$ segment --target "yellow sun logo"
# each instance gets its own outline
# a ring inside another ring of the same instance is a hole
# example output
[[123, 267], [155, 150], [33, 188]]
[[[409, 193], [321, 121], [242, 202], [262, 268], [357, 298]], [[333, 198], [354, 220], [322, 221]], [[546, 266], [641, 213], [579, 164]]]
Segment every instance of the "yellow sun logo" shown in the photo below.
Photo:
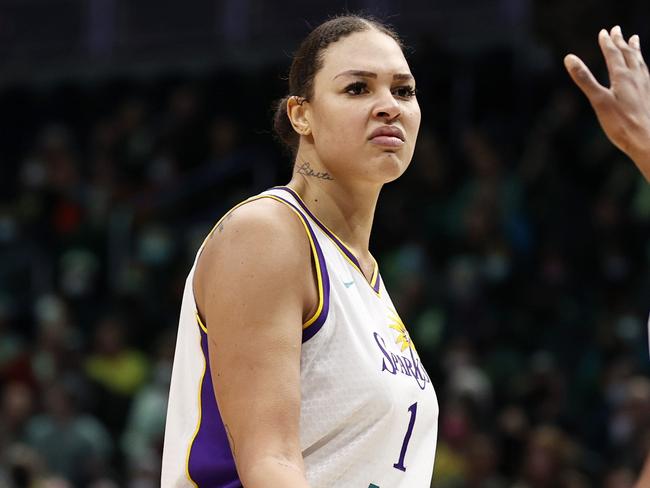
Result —
[[397, 331], [399, 336], [395, 339], [395, 343], [401, 346], [401, 353], [409, 347], [414, 350], [414, 346], [412, 342], [404, 324], [401, 319], [396, 312], [392, 311], [389, 315], [389, 327]]

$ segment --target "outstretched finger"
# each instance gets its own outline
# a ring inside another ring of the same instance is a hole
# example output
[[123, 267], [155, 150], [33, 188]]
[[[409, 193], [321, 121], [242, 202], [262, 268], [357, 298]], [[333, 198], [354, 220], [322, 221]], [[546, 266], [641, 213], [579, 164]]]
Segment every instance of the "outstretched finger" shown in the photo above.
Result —
[[564, 59], [564, 64], [572, 79], [584, 93], [593, 105], [595, 105], [609, 94], [609, 90], [600, 84], [595, 78], [589, 69], [580, 58], [572, 54], [568, 54]]
[[629, 41], [629, 45], [633, 48], [636, 53], [639, 65], [639, 67], [647, 73], [648, 69], [642, 54], [640, 40], [639, 36], [635, 34], [631, 37]]
[[620, 26], [615, 26], [610, 33], [610, 37], [616, 46], [622, 54], [626, 64], [628, 68], [633, 69], [637, 69], [639, 64], [637, 54], [633, 48], [626, 42], [622, 33]]
[[626, 69], [627, 67], [625, 60], [622, 53], [614, 43], [609, 33], [604, 28], [599, 32], [598, 41], [606, 63], [611, 80], [614, 73], [621, 69]]

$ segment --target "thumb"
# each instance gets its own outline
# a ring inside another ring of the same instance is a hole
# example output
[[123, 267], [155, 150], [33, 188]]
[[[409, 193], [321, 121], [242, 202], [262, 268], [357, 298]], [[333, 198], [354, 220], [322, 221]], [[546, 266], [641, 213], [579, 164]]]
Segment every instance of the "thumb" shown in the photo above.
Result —
[[581, 59], [571, 53], [564, 57], [564, 64], [570, 76], [591, 102], [593, 104], [608, 94], [608, 90], [597, 82], [597, 81], [591, 72]]

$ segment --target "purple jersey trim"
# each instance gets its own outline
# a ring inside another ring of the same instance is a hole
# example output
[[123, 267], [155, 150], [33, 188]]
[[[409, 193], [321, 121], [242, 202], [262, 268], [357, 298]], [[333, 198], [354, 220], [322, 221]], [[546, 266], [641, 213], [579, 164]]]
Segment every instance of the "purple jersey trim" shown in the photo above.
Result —
[[295, 191], [288, 187], [281, 186], [273, 188], [285, 191], [292, 195], [307, 215], [318, 225], [320, 229], [330, 237], [347, 257], [361, 270], [360, 264], [355, 255], [342, 243], [338, 237], [334, 234], [323, 224], [320, 221], [309, 209]]
[[211, 378], [207, 339], [207, 335], [197, 323], [201, 336], [201, 348], [205, 361], [206, 367], [201, 386], [200, 402], [201, 415], [199, 428], [191, 446], [188, 464], [188, 473], [198, 488], [243, 488], [238, 476], [225, 429], [217, 405]]
[[[285, 191], [292, 195], [304, 211], [319, 227], [339, 248], [343, 252], [359, 271], [363, 275], [359, 261], [343, 242], [324, 225], [309, 209], [298, 194], [291, 188], [284, 186], [278, 186], [271, 189], [276, 189]], [[380, 291], [380, 281], [381, 279], [376, 262], [375, 264], [377, 276], [374, 284], [369, 283], [371, 287], [378, 295]]]
[[375, 263], [373, 275], [370, 284], [374, 291], [378, 294], [379, 294], [380, 290], [380, 282], [381, 278], [379, 272], [378, 266], [375, 260]]
[[377, 277], [375, 283], [372, 287], [375, 292], [378, 293], [380, 292], [381, 277], [378, 271], [377, 273]]
[[303, 328], [302, 339], [303, 343], [310, 339], [321, 329], [325, 322], [329, 313], [330, 295], [330, 280], [323, 252], [309, 221], [304, 215], [302, 211], [289, 201], [274, 194], [273, 196], [292, 208], [303, 218], [315, 248], [318, 260], [322, 282], [323, 294], [323, 305], [320, 313], [316, 320], [304, 329]]

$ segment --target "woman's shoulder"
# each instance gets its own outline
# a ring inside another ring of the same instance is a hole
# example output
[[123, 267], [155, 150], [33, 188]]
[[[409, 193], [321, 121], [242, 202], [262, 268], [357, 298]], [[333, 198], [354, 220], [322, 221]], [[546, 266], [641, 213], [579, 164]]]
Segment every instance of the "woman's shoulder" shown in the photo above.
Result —
[[198, 260], [193, 279], [194, 293], [199, 313], [205, 313], [209, 323], [209, 309], [222, 311], [231, 306], [243, 313], [246, 309], [251, 314], [249, 307], [267, 310], [297, 310], [304, 315], [310, 313], [318, 299], [315, 289], [311, 261], [311, 247], [302, 224], [291, 208], [273, 199], [261, 198], [237, 207], [223, 218], [210, 235]]
[[286, 204], [276, 199], [263, 197], [249, 201], [237, 206], [226, 214], [215, 227], [209, 236], [206, 246], [210, 245], [215, 246], [235, 244], [239, 246], [247, 244], [262, 248], [272, 246], [275, 242], [280, 242], [285, 245], [298, 244], [304, 239], [295, 239], [305, 232], [299, 218], [295, 215], [296, 211]]
[[310, 248], [303, 224], [292, 208], [283, 203], [271, 198], [260, 198], [236, 207], [225, 215], [209, 235], [197, 264], [197, 272], [206, 271], [211, 274], [210, 268], [217, 266], [222, 270], [231, 268], [234, 263], [239, 260], [238, 270], [245, 272], [250, 268], [256, 268], [258, 274], [260, 265], [269, 270], [274, 270], [281, 275], [290, 275], [294, 273], [303, 273], [305, 267], [310, 265]]

